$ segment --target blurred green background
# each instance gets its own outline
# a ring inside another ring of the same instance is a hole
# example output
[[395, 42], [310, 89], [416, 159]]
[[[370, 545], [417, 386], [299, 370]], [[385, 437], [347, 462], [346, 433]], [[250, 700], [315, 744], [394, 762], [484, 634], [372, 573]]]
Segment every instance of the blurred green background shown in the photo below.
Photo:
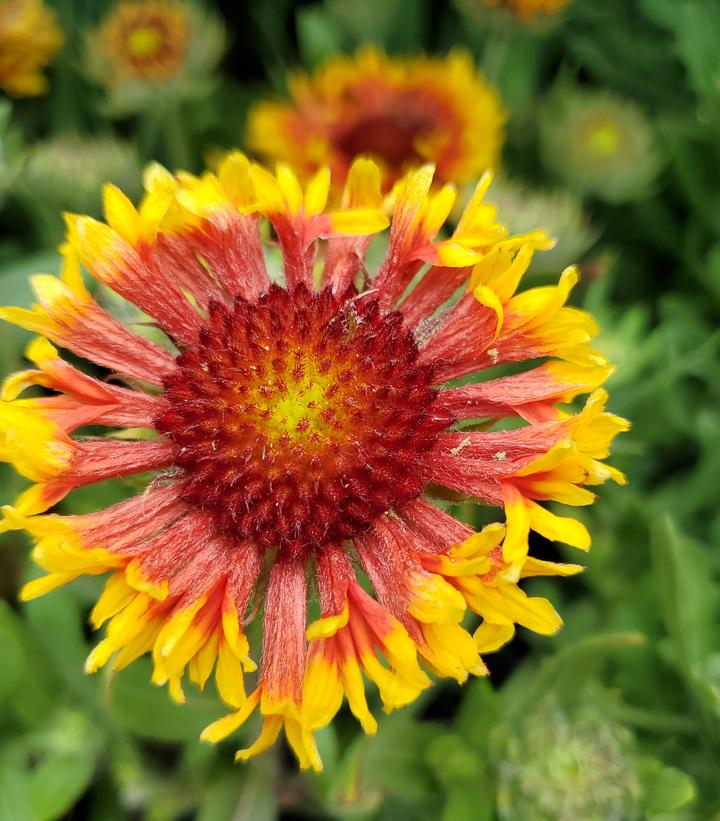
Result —
[[[322, 775], [299, 774], [282, 744], [248, 765], [231, 765], [237, 738], [217, 749], [197, 742], [199, 729], [224, 711], [211, 691], [178, 707], [149, 682], [149, 663], [85, 678], [82, 664], [93, 642], [86, 618], [100, 583], [88, 578], [21, 607], [15, 600], [19, 585], [32, 574], [25, 537], [14, 533], [0, 537], [0, 820], [126, 819], [226, 821], [309, 818], [469, 820], [502, 819], [720, 819], [720, 510], [720, 334], [720, 4], [715, 0], [575, 0], [559, 15], [524, 23], [477, 0], [448, 3], [421, 0], [329, 0], [319, 3], [255, 0], [206, 4], [212, 24], [202, 70], [163, 97], [109, 99], [87, 66], [86, 34], [110, 4], [93, 0], [56, 0], [54, 7], [67, 41], [48, 71], [48, 94], [28, 99], [0, 98], [0, 294], [2, 304], [30, 305], [27, 274], [57, 271], [62, 209], [98, 212], [100, 184], [109, 178], [137, 196], [142, 165], [150, 159], [198, 171], [215, 151], [242, 144], [246, 112], [252, 100], [283, 91], [287, 71], [372, 42], [393, 54], [440, 53], [463, 45], [500, 91], [509, 114], [501, 177], [489, 196], [511, 227], [542, 224], [560, 239], [559, 249], [529, 276], [540, 283], [572, 259], [585, 274], [574, 300], [596, 314], [603, 328], [598, 346], [618, 368], [609, 384], [610, 408], [633, 421], [633, 430], [618, 440], [612, 461], [629, 476], [629, 487], [603, 486], [598, 504], [583, 513], [595, 541], [582, 577], [528, 585], [553, 599], [567, 624], [557, 637], [543, 638], [526, 633], [488, 660], [492, 676], [463, 687], [440, 682], [407, 710], [383, 719], [377, 737], [365, 738], [346, 710], [319, 737], [326, 769]], [[90, 511], [131, 493], [132, 486], [113, 483], [75, 492], [61, 506], [64, 513]], [[20, 369], [28, 334], [4, 325], [0, 329], [0, 371]], [[0, 502], [11, 501], [23, 482], [0, 465]], [[588, 140], [585, 123], [598, 114], [605, 128]]]

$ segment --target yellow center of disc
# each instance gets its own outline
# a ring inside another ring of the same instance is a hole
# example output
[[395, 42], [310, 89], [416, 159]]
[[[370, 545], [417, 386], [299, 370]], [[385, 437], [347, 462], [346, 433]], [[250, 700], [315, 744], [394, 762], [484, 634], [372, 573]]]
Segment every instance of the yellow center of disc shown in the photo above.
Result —
[[261, 426], [271, 441], [287, 436], [295, 442], [325, 441], [330, 437], [333, 429], [329, 422], [338, 420], [327, 392], [336, 380], [335, 369], [321, 374], [312, 358], [298, 352], [286, 360], [273, 377], [255, 389], [254, 397]]
[[620, 144], [621, 136], [616, 126], [612, 123], [601, 123], [591, 127], [586, 136], [586, 143], [589, 150], [598, 157], [608, 157], [617, 153]]
[[160, 33], [156, 28], [145, 26], [133, 30], [130, 34], [127, 41], [128, 49], [132, 56], [138, 58], [149, 58], [158, 53], [162, 44], [162, 38]]

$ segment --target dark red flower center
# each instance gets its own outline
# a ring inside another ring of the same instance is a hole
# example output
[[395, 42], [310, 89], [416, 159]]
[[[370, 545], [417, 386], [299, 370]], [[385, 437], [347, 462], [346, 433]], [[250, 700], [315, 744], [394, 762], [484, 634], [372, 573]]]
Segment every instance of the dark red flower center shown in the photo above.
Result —
[[428, 125], [424, 118], [413, 116], [404, 117], [400, 114], [389, 114], [363, 118], [336, 138], [336, 147], [349, 159], [361, 155], [370, 155], [383, 161], [391, 168], [400, 170], [405, 164], [418, 164], [422, 158], [417, 150], [416, 140], [428, 130]]
[[185, 472], [185, 499], [211, 513], [219, 527], [242, 541], [253, 540], [268, 548], [278, 546], [301, 550], [350, 537], [367, 528], [379, 514], [420, 495], [426, 482], [422, 458], [452, 419], [435, 414], [431, 369], [418, 363], [417, 346], [397, 313], [382, 315], [372, 299], [345, 300], [334, 297], [328, 289], [316, 294], [299, 285], [293, 292], [274, 286], [254, 304], [239, 297], [232, 307], [214, 302], [196, 348], [180, 354], [177, 369], [165, 384], [169, 408], [158, 421], [158, 428], [178, 445], [176, 463]]

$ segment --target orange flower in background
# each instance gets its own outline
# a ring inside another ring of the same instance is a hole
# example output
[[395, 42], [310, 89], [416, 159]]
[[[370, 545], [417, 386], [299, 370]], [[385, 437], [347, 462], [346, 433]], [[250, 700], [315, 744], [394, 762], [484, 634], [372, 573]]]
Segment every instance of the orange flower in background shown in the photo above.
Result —
[[288, 162], [305, 180], [325, 164], [331, 168], [335, 185], [341, 187], [355, 155], [368, 155], [382, 168], [387, 188], [410, 168], [429, 161], [435, 163], [437, 181], [465, 182], [477, 179], [488, 167], [496, 167], [503, 142], [505, 114], [498, 94], [478, 73], [469, 54], [456, 50], [444, 58], [432, 57], [391, 58], [373, 48], [366, 48], [351, 56], [333, 57], [310, 74], [296, 73], [288, 79], [290, 102], [261, 102], [250, 111], [247, 138], [250, 148], [268, 160]]
[[127, 0], [117, 5], [98, 30], [96, 35], [102, 43], [106, 58], [112, 67], [116, 81], [135, 79], [148, 81], [161, 80], [178, 73], [185, 63], [189, 36], [189, 22], [187, 12], [184, 6], [171, 0]]
[[[275, 175], [232, 152], [214, 175], [171, 174], [157, 165], [145, 172], [146, 195], [137, 210], [114, 185], [104, 189], [105, 221], [69, 215], [62, 277], [34, 277], [37, 306], [0, 309], [0, 317], [41, 335], [27, 350], [33, 367], [7, 378], [0, 403], [0, 455], [33, 483], [4, 514], [3, 529], [26, 529], [34, 539], [33, 559], [47, 572], [22, 589], [26, 600], [86, 575], [109, 574], [90, 620], [108, 631], [87, 660], [88, 673], [110, 662], [116, 670], [151, 652], [155, 684], [167, 684], [172, 699], [183, 702], [185, 677], [202, 689], [211, 676], [231, 712], [205, 729], [202, 738], [215, 743], [235, 731], [257, 710], [263, 718], [259, 737], [236, 755], [241, 761], [269, 747], [283, 730], [302, 767], [322, 768], [313, 733], [331, 721], [345, 700], [367, 733], [378, 729], [366, 683], [372, 682], [386, 712], [409, 704], [439, 676], [462, 681], [488, 672], [481, 654], [499, 649], [519, 626], [549, 636], [562, 622], [548, 599], [526, 594], [520, 582], [528, 576], [577, 574], [581, 566], [541, 561], [529, 555], [530, 530], [587, 551], [591, 538], [583, 525], [544, 506], [551, 501], [584, 506], [595, 500], [588, 487], [625, 477], [603, 463], [612, 440], [628, 423], [604, 410], [603, 383], [612, 369], [590, 346], [597, 327], [587, 312], [565, 305], [578, 273], [568, 268], [557, 285], [516, 292], [535, 251], [551, 245], [541, 231], [510, 237], [483, 198], [490, 179], [482, 180], [451, 236], [439, 238], [456, 196], [451, 186], [433, 188], [433, 167], [423, 166], [402, 179], [384, 204], [379, 168], [364, 157], [352, 163], [339, 208], [329, 208], [330, 172], [324, 167], [303, 188], [289, 167], [279, 164]], [[75, 516], [45, 512], [76, 487], [145, 472], [150, 478], [145, 491], [108, 509]], [[98, 305], [84, 285], [80, 267], [133, 303], [165, 331], [166, 345], [138, 336]], [[449, 492], [504, 510], [504, 521], [474, 532], [437, 501]], [[99, 380], [61, 359], [52, 342], [107, 369], [114, 379]], [[390, 223], [386, 256], [371, 279], [364, 260], [372, 238]], [[264, 257], [269, 242], [283, 254], [283, 281], [271, 281]], [[251, 645], [244, 625], [262, 612], [262, 649]], [[456, 388], [454, 379], [488, 369], [487, 381]], [[591, 396], [577, 414], [558, 406], [583, 394]], [[509, 377], [491, 371], [505, 362], [527, 366]], [[473, 635], [464, 624], [468, 610], [481, 622]], [[111, 436], [91, 435], [86, 426], [109, 428]], [[317, 619], [308, 616], [308, 599], [319, 601]], [[424, 269], [423, 277], [403, 300], [408, 284]], [[41, 395], [23, 396], [32, 385], [45, 388]], [[452, 307], [444, 307], [459, 288], [464, 293]]]
[[42, 72], [63, 44], [64, 39], [53, 12], [47, 9], [40, 0], [0, 0], [0, 87], [13, 96], [22, 97], [39, 95], [47, 89], [47, 82]]
[[559, 12], [565, 8], [568, 4], [570, 0], [481, 0], [485, 5], [493, 7], [498, 7], [506, 9], [516, 16], [524, 20], [529, 20], [546, 15], [551, 15]]

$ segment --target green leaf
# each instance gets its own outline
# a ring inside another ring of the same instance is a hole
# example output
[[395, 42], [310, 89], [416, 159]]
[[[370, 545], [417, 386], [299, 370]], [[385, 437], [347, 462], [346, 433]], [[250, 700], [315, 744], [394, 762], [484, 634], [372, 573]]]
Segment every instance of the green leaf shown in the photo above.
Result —
[[172, 702], [165, 688], [159, 688], [151, 683], [151, 663], [149, 658], [142, 658], [125, 670], [115, 673], [108, 673], [107, 689], [108, 709], [117, 723], [122, 727], [144, 738], [166, 741], [183, 741], [196, 740], [203, 728], [225, 714], [227, 710], [209, 693], [197, 693], [190, 685], [187, 689], [187, 704], [179, 705]]
[[342, 35], [331, 19], [327, 15], [322, 8], [311, 7], [298, 10], [296, 14], [297, 35], [300, 52], [304, 62], [308, 67], [312, 67], [342, 50]]
[[494, 791], [484, 758], [461, 736], [454, 734], [448, 734], [439, 737], [430, 743], [427, 750], [427, 761], [446, 790], [446, 797], [441, 817], [443, 821], [463, 821], [471, 817], [475, 821], [490, 821], [494, 816], [494, 802], [492, 798]]
[[644, 808], [647, 818], [666, 817], [670, 813], [674, 813], [690, 804], [695, 800], [697, 793], [697, 787], [693, 779], [686, 773], [674, 767], [666, 766], [658, 760], [652, 759], [643, 759], [639, 770], [644, 790]]
[[[541, 39], [530, 37], [519, 37], [515, 40], [491, 40], [488, 46], [488, 58], [491, 64], [485, 67], [492, 70], [494, 60], [495, 66], [494, 76], [488, 78], [497, 86], [505, 105], [513, 112], [515, 117], [522, 114], [524, 109], [537, 100], [537, 87], [540, 80], [541, 56]], [[523, 121], [525, 136], [529, 136], [528, 123]]]
[[[92, 779], [100, 746], [100, 736], [90, 718], [83, 713], [75, 710], [63, 710], [45, 724], [42, 729], [16, 737], [4, 750], [2, 757], [5, 761], [11, 761], [18, 789], [13, 800], [29, 807], [31, 821], [52, 821], [64, 817], [88, 787]], [[4, 815], [0, 809], [0, 818], [16, 819], [14, 814]], [[24, 798], [20, 799], [18, 790], [24, 794]]]
[[720, 244], [716, 243], [709, 251], [704, 265], [699, 266], [698, 276], [711, 293], [716, 299], [720, 300]]
[[482, 784], [471, 783], [451, 788], [448, 792], [441, 816], [441, 821], [488, 821], [492, 821], [496, 817], [494, 809], [494, 797], [493, 790], [489, 787], [483, 788]]
[[23, 607], [23, 611], [36, 636], [38, 641], [58, 672], [73, 691], [86, 698], [94, 698], [95, 686], [84, 672], [84, 663], [89, 651], [83, 632], [83, 618], [77, 597], [73, 590], [68, 588], [62, 588], [47, 595], [27, 602]]
[[632, 632], [600, 634], [581, 639], [563, 648], [552, 657], [544, 661], [539, 670], [531, 672], [529, 667], [522, 668], [507, 683], [502, 691], [505, 718], [512, 720], [523, 717], [540, 703], [550, 694], [561, 691], [576, 692], [585, 681], [597, 672], [597, 665], [602, 663], [606, 655], [620, 649], [641, 647], [645, 642], [643, 634]]
[[6, 602], [0, 600], [0, 653], [2, 657], [2, 664], [0, 664], [0, 702], [15, 689], [25, 672], [25, 660], [16, 617]]
[[[11, 261], [0, 261], [0, 290], [2, 294], [2, 304], [29, 308], [34, 300], [30, 287], [29, 276], [36, 273], [58, 273], [60, 263], [60, 255], [53, 250], [24, 257], [16, 258]], [[22, 351], [32, 337], [28, 332], [7, 322], [0, 321], [0, 370], [3, 375], [20, 367], [22, 363]]]
[[681, 127], [674, 127], [660, 123], [659, 132], [665, 142], [671, 160], [674, 174], [694, 210], [694, 219], [688, 222], [684, 227], [688, 233], [704, 227], [718, 235], [718, 219], [720, 215], [720, 194], [708, 177], [717, 166], [718, 156], [714, 143], [694, 138]]
[[340, 756], [342, 751], [340, 745], [336, 724], [332, 722], [315, 732], [315, 738], [318, 752], [323, 763], [323, 771], [319, 773], [309, 773], [308, 776], [314, 783], [318, 796], [324, 798], [329, 795], [336, 775]]
[[124, 500], [138, 492], [135, 486], [137, 480], [138, 486], [142, 488], [147, 487], [147, 480], [143, 480], [144, 474], [134, 476], [119, 480], [113, 479], [77, 488], [67, 497], [62, 501], [60, 507], [61, 511], [74, 514], [90, 513]]
[[428, 10], [423, 0], [364, 0], [360, 3], [355, 0], [327, 0], [326, 7], [327, 13], [338, 27], [342, 30], [350, 46], [356, 48], [372, 43], [377, 45], [389, 52], [416, 52], [428, 23]]
[[[19, 493], [27, 487], [27, 480], [19, 474], [9, 465], [0, 463], [0, 504], [12, 504]], [[0, 534], [0, 548], [12, 541], [17, 541], [17, 535], [10, 533]], [[19, 359], [11, 368], [16, 368], [19, 363]], [[0, 352], [0, 361], [3, 355]]]
[[652, 542], [652, 557], [659, 590], [660, 605], [675, 659], [699, 706], [701, 714], [707, 717], [704, 727], [716, 737], [720, 735], [720, 656], [717, 652], [716, 625], [720, 610], [720, 592], [713, 576], [713, 566], [709, 553], [678, 533], [671, 517], [668, 513], [654, 527]]
[[197, 817], [197, 821], [225, 821], [230, 818], [234, 821], [274, 821], [278, 814], [276, 793], [275, 789], [276, 769], [272, 753], [252, 760], [241, 768], [236, 768], [213, 782], [205, 792]]
[[243, 792], [245, 784], [245, 778], [236, 772], [227, 771], [212, 779], [206, 786], [198, 808], [197, 821], [224, 821], [229, 818], [234, 818], [234, 812]]
[[458, 734], [446, 734], [435, 739], [428, 745], [426, 759], [439, 780], [445, 785], [460, 784], [470, 781], [476, 780], [482, 776], [484, 768], [484, 761], [477, 752]]
[[90, 800], [87, 807], [87, 821], [133, 821], [137, 816], [131, 813], [129, 809], [122, 805], [122, 799], [111, 780], [107, 776], [101, 780], [97, 778], [94, 782]]
[[[246, 765], [245, 776], [241, 791], [235, 804], [232, 816], [233, 821], [273, 821], [278, 815], [277, 801], [275, 764], [271, 755], [254, 759]], [[223, 821], [226, 817], [218, 816], [216, 821]]]
[[[58, 273], [60, 265], [60, 255], [55, 251], [47, 251], [7, 261], [0, 261], [0, 291], [2, 295], [1, 304], [29, 308], [34, 302], [29, 279], [30, 275], [37, 273]], [[22, 328], [0, 320], [0, 372], [2, 376], [23, 366], [24, 362], [22, 352], [33, 336]]]
[[30, 803], [28, 787], [25, 775], [22, 769], [15, 764], [6, 760], [6, 756], [0, 756], [0, 818], [9, 821], [35, 821]]
[[664, 27], [671, 29], [677, 24], [679, 16], [681, 13], [681, 5], [674, 0], [640, 0], [640, 4], [643, 10], [648, 17]]
[[471, 680], [465, 687], [462, 696], [462, 701], [455, 720], [455, 725], [463, 737], [467, 740], [477, 749], [485, 746], [491, 730], [500, 718], [501, 714], [501, 699], [488, 678]]
[[671, 516], [667, 513], [654, 527], [652, 542], [652, 559], [659, 589], [659, 598], [666, 627], [678, 660], [688, 673], [695, 665], [704, 663], [710, 653], [716, 650], [716, 618], [720, 609], [720, 596], [712, 576], [712, 566], [707, 553], [679, 534]]
[[678, 52], [688, 72], [689, 78], [697, 93], [708, 100], [715, 110], [720, 104], [720, 54], [717, 48], [717, 44], [720, 37], [720, 11], [715, 0], [694, 0], [694, 2], [679, 4], [678, 14], [674, 22], [677, 47]]
[[[583, 72], [599, 80], [601, 84], [631, 95], [648, 106], [660, 101], [666, 105], [670, 94], [683, 95], [682, 104], [687, 105], [687, 94], [681, 69], [673, 54], [671, 37], [637, 12], [636, 3], [629, 3], [625, 0], [603, 0], [603, 3], [585, 2], [574, 2], [571, 17], [572, 28], [565, 37], [567, 52], [582, 66]], [[669, 1], [679, 6], [675, 0]]]
[[27, 779], [33, 813], [33, 821], [53, 821], [64, 816], [86, 790], [92, 779], [95, 768], [95, 750], [87, 749], [72, 754], [47, 757], [31, 771]]
[[4, 300], [11, 304], [27, 307], [34, 301], [30, 284], [30, 276], [40, 273], [59, 274], [62, 256], [55, 250], [47, 250], [7, 260], [0, 261], [0, 282], [2, 286]]
[[4, 601], [0, 601], [0, 648], [3, 654], [3, 662], [0, 666], [0, 696], [5, 698], [3, 711], [14, 715], [23, 724], [31, 728], [44, 726], [54, 711], [59, 687], [57, 675], [38, 643], [35, 634], [27, 625]]
[[404, 804], [411, 804], [419, 813], [421, 805], [429, 811], [434, 805], [431, 800], [439, 798], [438, 784], [426, 759], [428, 746], [441, 734], [440, 728], [429, 723], [420, 723], [398, 714], [382, 722], [376, 736], [359, 738], [351, 745], [339, 767], [332, 786], [330, 803], [334, 812], [342, 816], [355, 816], [371, 813], [392, 797]]

